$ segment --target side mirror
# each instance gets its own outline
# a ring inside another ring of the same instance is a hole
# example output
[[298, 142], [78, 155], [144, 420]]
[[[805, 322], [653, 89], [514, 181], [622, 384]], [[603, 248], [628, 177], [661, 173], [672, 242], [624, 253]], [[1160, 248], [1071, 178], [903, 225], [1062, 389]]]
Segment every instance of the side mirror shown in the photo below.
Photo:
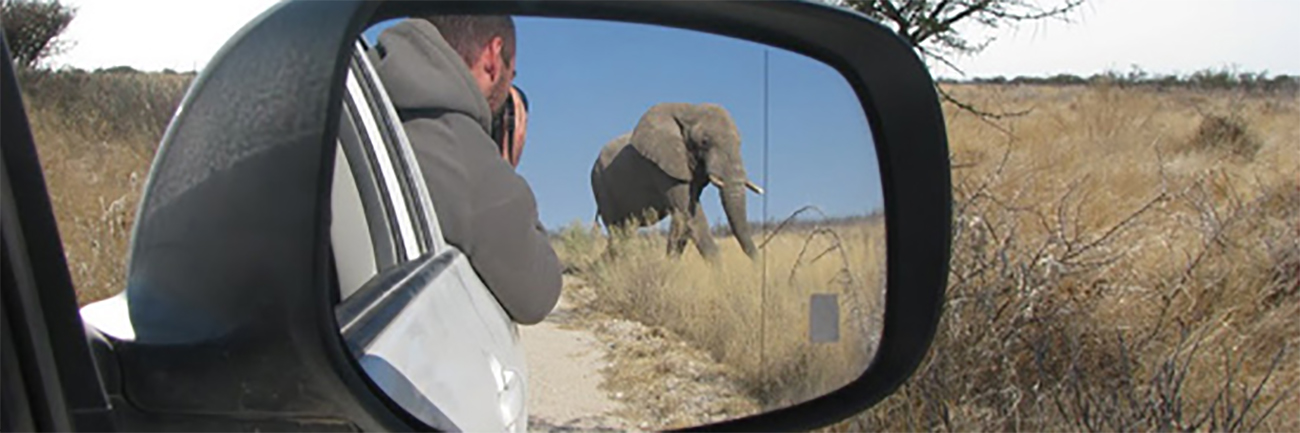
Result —
[[[643, 292], [622, 300], [622, 312], [693, 304], [697, 312], [662, 316], [715, 331], [713, 340], [660, 324], [722, 365], [750, 350], [759, 358], [751, 390], [781, 389], [780, 396], [723, 414], [650, 427], [710, 430], [803, 430], [828, 425], [866, 409], [894, 391], [922, 361], [935, 331], [946, 284], [951, 216], [948, 153], [943, 119], [932, 79], [914, 51], [890, 30], [857, 13], [805, 2], [342, 2], [291, 1], [275, 5], [234, 36], [197, 77], [159, 147], [139, 210], [125, 295], [133, 334], [113, 340], [115, 363], [120, 369], [123, 426], [128, 429], [230, 428], [408, 430], [524, 430], [545, 404], [536, 397], [557, 374], [532, 355], [556, 349], [536, 337], [574, 312], [574, 284], [551, 317], [537, 325], [516, 326], [511, 311], [495, 301], [471, 252], [445, 240], [441, 220], [457, 210], [435, 205], [425, 181], [440, 168], [421, 164], [418, 137], [403, 129], [403, 92], [386, 79], [376, 37], [397, 19], [443, 14], [511, 15], [519, 22], [520, 84], [529, 101], [528, 147], [519, 170], [537, 192], [543, 220], [560, 211], [548, 206], [541, 165], [567, 164], [554, 155], [581, 155], [573, 189], [607, 223], [620, 219], [603, 200], [601, 182], [603, 147], [629, 133], [620, 153], [642, 145], [635, 125], [662, 102], [720, 105], [739, 130], [743, 156], [701, 156], [682, 176], [660, 167], [688, 188], [692, 212], [729, 218], [710, 234], [708, 216], [695, 226], [644, 228], [625, 236], [654, 250], [622, 249], [623, 259], [578, 258], [574, 249], [556, 248], [574, 276], [642, 281], [693, 272], [706, 277], [679, 280], [691, 290]], [[544, 51], [569, 62], [530, 56], [526, 49], [549, 46], [529, 35], [555, 35], [565, 30], [657, 34], [621, 44], [649, 60], [656, 46], [754, 54], [751, 68], [723, 73], [722, 54], [696, 55], [690, 64], [653, 63], [654, 73], [620, 84], [622, 64], [605, 71], [583, 59], [616, 59], [611, 53]], [[751, 278], [739, 265], [756, 273], [748, 289], [694, 298], [721, 278]], [[677, 69], [716, 74], [717, 85], [668, 85]], [[729, 135], [697, 131], [679, 119], [679, 134], [701, 137], [693, 148], [721, 145]], [[777, 367], [798, 354], [800, 363], [825, 364], [825, 380]], [[756, 88], [729, 103], [709, 89], [752, 79]], [[728, 176], [711, 164], [730, 158], [748, 167], [749, 177]], [[599, 108], [559, 110], [561, 99], [621, 102]], [[545, 72], [567, 66], [591, 75], [574, 82]], [[820, 260], [840, 260], [824, 274], [810, 273]], [[786, 117], [814, 110], [828, 113], [782, 124]], [[721, 347], [707, 342], [752, 341], [758, 346]], [[729, 190], [752, 199], [728, 205]], [[679, 258], [661, 262], [665, 243]], [[648, 405], [645, 392], [623, 403]], [[631, 286], [595, 293], [612, 298]], [[772, 70], [794, 81], [771, 83]], [[590, 78], [611, 77], [608, 90]], [[829, 210], [815, 217], [805, 207]]]

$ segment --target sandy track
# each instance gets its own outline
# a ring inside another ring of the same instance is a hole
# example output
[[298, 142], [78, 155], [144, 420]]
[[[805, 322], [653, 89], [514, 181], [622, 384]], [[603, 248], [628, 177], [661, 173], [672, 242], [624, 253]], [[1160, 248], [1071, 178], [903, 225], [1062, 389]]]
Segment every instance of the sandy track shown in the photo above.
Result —
[[[573, 325], [573, 304], [563, 294], [559, 304], [547, 320], [536, 325], [520, 327], [521, 338], [524, 344], [529, 373], [528, 404], [530, 415], [530, 431], [627, 431], [630, 423], [613, 415], [622, 409], [622, 405], [611, 398], [602, 388], [607, 353], [604, 346], [591, 331]], [[565, 275], [566, 294], [574, 283]]]
[[566, 275], [563, 295], [555, 311], [542, 324], [520, 327], [529, 369], [530, 431], [630, 431], [670, 429], [705, 424], [756, 412], [760, 409], [735, 383], [728, 368], [715, 362], [706, 354], [662, 329], [594, 312], [589, 307], [595, 293], [580, 279]]

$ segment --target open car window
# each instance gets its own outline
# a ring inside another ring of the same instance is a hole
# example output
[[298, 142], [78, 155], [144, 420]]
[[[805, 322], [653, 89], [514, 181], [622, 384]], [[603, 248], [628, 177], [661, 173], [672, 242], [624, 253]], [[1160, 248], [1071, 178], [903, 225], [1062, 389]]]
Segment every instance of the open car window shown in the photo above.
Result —
[[331, 235], [336, 270], [339, 280], [340, 299], [345, 299], [380, 272], [425, 254], [441, 243], [434, 215], [419, 171], [387, 94], [377, 79], [363, 43], [359, 42], [351, 58], [340, 124], [331, 201], [333, 213]]

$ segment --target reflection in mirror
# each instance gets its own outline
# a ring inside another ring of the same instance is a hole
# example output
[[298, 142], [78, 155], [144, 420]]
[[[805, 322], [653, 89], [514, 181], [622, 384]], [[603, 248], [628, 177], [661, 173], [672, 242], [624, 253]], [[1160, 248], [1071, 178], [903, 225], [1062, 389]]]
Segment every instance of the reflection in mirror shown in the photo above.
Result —
[[[831, 392], [861, 376], [871, 359], [880, 333], [886, 263], [882, 192], [871, 130], [855, 93], [840, 74], [824, 63], [792, 52], [712, 34], [639, 24], [516, 16], [516, 58], [505, 70], [513, 69], [515, 88], [492, 123], [500, 157], [527, 182], [537, 200], [539, 217], [564, 268], [562, 298], [543, 322], [518, 327], [517, 339], [502, 337], [501, 309], [485, 315], [485, 288], [468, 269], [451, 283], [434, 273], [428, 288], [414, 288], [404, 275], [435, 272], [440, 244], [406, 240], [406, 232], [420, 233], [422, 192], [402, 182], [385, 185], [387, 177], [421, 179], [408, 164], [426, 143], [395, 132], [391, 149], [373, 144], [387, 139], [364, 131], [382, 127], [384, 117], [406, 118], [382, 107], [367, 113], [364, 98], [356, 99], [341, 123], [339, 163], [355, 180], [336, 172], [335, 221], [352, 221], [354, 234], [335, 227], [336, 262], [346, 238], [365, 248], [344, 253], [365, 256], [364, 265], [336, 266], [344, 282], [338, 316], [353, 353], [389, 397], [427, 423], [466, 428], [494, 425], [472, 420], [497, 417], [506, 428], [520, 428], [525, 413], [530, 431], [552, 428], [670, 429], [733, 419], [803, 402]], [[419, 326], [449, 327], [474, 336], [456, 350], [409, 347], [417, 341], [433, 345], [445, 331]], [[379, 37], [400, 19], [372, 25], [362, 36], [373, 61]], [[485, 393], [491, 415], [478, 418], [465, 396]], [[348, 83], [360, 97], [370, 92], [364, 73]], [[416, 300], [394, 307], [379, 300], [396, 293]], [[382, 305], [400, 313], [378, 319], [366, 305]], [[406, 192], [404, 201], [385, 199], [394, 185]], [[466, 287], [467, 296], [451, 296], [451, 285]], [[368, 58], [358, 58], [353, 72], [367, 70]], [[452, 270], [464, 260], [448, 259]], [[393, 92], [393, 101], [411, 97]]]

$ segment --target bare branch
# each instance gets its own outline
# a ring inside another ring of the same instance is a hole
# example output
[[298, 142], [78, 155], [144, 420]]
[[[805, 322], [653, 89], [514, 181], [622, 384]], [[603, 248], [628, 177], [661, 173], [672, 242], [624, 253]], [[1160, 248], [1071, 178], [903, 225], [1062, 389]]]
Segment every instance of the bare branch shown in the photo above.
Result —
[[[925, 58], [938, 62], [964, 76], [964, 72], [949, 59], [949, 55], [974, 54], [983, 51], [994, 38], [990, 36], [977, 41], [967, 41], [957, 26], [970, 21], [986, 28], [997, 28], [1003, 25], [1014, 25], [1025, 22], [1047, 19], [1065, 19], [1067, 15], [1082, 5], [1085, 0], [850, 0], [840, 4], [894, 25], [895, 31]], [[952, 103], [959, 108], [989, 119], [998, 119], [1014, 117], [1016, 113], [991, 113], [960, 101], [945, 92], [939, 91], [944, 100]], [[1045, 2], [1049, 6], [1039, 6]]]
[[997, 113], [985, 111], [972, 105], [956, 99], [940, 86], [935, 86], [938, 93], [943, 100], [953, 104], [961, 109], [976, 115], [981, 121], [996, 129], [1006, 135], [1011, 136], [1011, 131], [1005, 127], [994, 122], [995, 120], [999, 120], [1027, 115], [1033, 110], [1029, 109], [1015, 112], [1005, 112]]
[[1108, 240], [1122, 229], [1150, 210], [1156, 205], [1166, 200], [1169, 196], [1168, 191], [1163, 191], [1151, 199], [1145, 204], [1122, 220], [1114, 225], [1104, 232], [1102, 236], [1093, 241], [1086, 244], [1072, 252], [1069, 252], [1061, 259], [1064, 260], [1078, 256], [1094, 248]]
[[919, 38], [918, 43], [921, 43], [930, 37], [943, 33], [952, 32], [951, 26], [956, 23], [966, 19], [975, 14], [984, 12], [989, 10], [990, 5], [994, 4], [994, 0], [982, 0], [974, 4], [969, 5], [966, 9], [940, 21], [935, 24], [930, 24], [930, 31]]

